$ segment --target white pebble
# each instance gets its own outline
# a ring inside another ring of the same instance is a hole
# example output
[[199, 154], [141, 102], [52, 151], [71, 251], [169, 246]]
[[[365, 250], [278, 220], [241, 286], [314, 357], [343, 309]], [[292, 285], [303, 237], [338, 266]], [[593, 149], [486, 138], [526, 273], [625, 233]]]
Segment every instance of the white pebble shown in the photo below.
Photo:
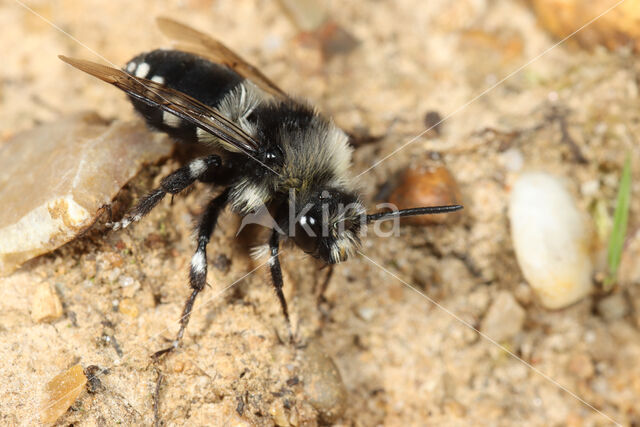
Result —
[[128, 276], [124, 275], [126, 276], [120, 276], [119, 281], [120, 286], [125, 287], [132, 285], [134, 283], [134, 279], [132, 277]]
[[524, 164], [524, 158], [521, 151], [515, 148], [511, 148], [503, 152], [501, 156], [501, 160], [504, 166], [508, 171], [513, 172], [517, 172], [521, 170]]
[[371, 308], [363, 307], [358, 310], [358, 313], [362, 319], [368, 322], [369, 321], [374, 317], [375, 313], [375, 309]]
[[581, 189], [581, 193], [585, 196], [595, 196], [599, 190], [600, 186], [600, 182], [596, 179], [592, 179], [594, 180], [589, 180], [582, 183], [580, 189]]
[[546, 173], [525, 173], [515, 183], [510, 197], [509, 214], [511, 225], [511, 234], [519, 266], [528, 282], [546, 308], [554, 309], [568, 306], [589, 294], [592, 287], [592, 264], [589, 251], [591, 235], [582, 215], [578, 210], [571, 195], [559, 179]]

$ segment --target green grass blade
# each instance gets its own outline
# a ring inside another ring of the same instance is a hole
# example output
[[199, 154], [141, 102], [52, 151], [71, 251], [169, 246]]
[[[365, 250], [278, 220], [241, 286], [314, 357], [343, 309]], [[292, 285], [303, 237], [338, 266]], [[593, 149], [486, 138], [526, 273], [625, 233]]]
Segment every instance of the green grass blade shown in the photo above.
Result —
[[607, 258], [609, 273], [607, 280], [605, 282], [605, 288], [609, 288], [616, 280], [617, 271], [620, 264], [627, 228], [631, 193], [631, 161], [630, 156], [627, 156], [623, 169], [618, 192], [617, 197], [612, 233], [609, 242]]

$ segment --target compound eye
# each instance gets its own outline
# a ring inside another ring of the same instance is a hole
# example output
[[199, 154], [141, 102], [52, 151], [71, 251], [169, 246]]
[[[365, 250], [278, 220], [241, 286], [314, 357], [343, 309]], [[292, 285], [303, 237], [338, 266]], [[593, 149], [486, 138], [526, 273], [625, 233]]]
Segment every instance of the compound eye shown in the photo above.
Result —
[[308, 253], [314, 253], [317, 247], [318, 239], [320, 237], [317, 231], [319, 227], [319, 221], [314, 217], [309, 215], [305, 215], [300, 217], [296, 224], [294, 240], [297, 245], [304, 251]]

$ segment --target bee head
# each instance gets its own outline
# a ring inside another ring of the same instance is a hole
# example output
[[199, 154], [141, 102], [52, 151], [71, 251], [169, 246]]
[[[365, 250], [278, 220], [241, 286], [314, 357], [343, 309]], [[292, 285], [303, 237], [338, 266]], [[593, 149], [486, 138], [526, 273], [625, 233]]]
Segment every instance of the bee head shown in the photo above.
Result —
[[312, 194], [306, 204], [298, 208], [293, 229], [293, 241], [305, 252], [328, 263], [333, 264], [344, 261], [356, 250], [360, 243], [360, 235], [364, 229], [365, 225], [364, 207], [356, 195], [337, 189], [326, 189], [320, 192]]

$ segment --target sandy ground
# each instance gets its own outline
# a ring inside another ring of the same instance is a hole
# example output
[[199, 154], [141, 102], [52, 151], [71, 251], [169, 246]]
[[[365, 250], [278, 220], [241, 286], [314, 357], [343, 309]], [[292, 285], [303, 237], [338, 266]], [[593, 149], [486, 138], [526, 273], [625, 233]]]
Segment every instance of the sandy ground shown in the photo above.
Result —
[[[152, 425], [154, 396], [159, 370], [164, 378], [159, 389], [158, 420], [169, 425], [312, 425], [324, 422], [304, 386], [314, 377], [302, 368], [318, 346], [336, 363], [346, 390], [343, 415], [330, 421], [342, 425], [599, 425], [640, 423], [640, 327], [638, 282], [614, 288], [613, 315], [599, 306], [608, 295], [595, 296], [553, 313], [539, 306], [519, 271], [511, 244], [506, 210], [515, 153], [524, 158], [524, 169], [542, 169], [565, 177], [585, 213], [598, 200], [612, 212], [620, 169], [629, 149], [639, 181], [638, 60], [629, 52], [583, 51], [567, 44], [552, 50], [480, 98], [475, 97], [555, 43], [539, 26], [525, 4], [515, 1], [466, 0], [329, 2], [329, 15], [360, 41], [351, 53], [324, 59], [316, 45], [301, 37], [276, 2], [257, 0], [100, 2], [63, 0], [27, 2], [34, 10], [113, 63], [122, 64], [139, 52], [166, 45], [154, 24], [154, 16], [169, 15], [218, 36], [256, 64], [285, 90], [307, 98], [344, 127], [388, 136], [356, 150], [353, 169], [358, 174], [424, 130], [424, 114], [435, 109], [445, 118], [440, 136], [424, 135], [359, 178], [370, 207], [387, 181], [411, 163], [443, 162], [460, 183], [465, 206], [463, 219], [454, 225], [404, 228], [396, 238], [368, 238], [360, 256], [335, 268], [323, 303], [318, 306], [314, 292], [327, 272], [293, 248], [284, 251], [285, 285], [296, 333], [305, 349], [283, 344], [284, 324], [264, 266], [248, 257], [251, 233], [235, 238], [238, 219], [224, 214], [210, 246], [210, 287], [199, 300], [182, 349], [155, 368], [148, 357], [174, 335], [187, 288], [187, 268], [193, 247], [191, 228], [210, 192], [205, 186], [159, 207], [143, 222], [122, 232], [109, 232], [101, 221], [81, 237], [54, 252], [31, 261], [13, 275], [0, 279], [0, 421], [5, 425], [36, 424], [46, 382], [75, 363], [108, 368], [96, 393], [83, 392], [58, 425]], [[3, 138], [68, 113], [91, 109], [110, 119], [136, 120], [123, 94], [60, 63], [58, 53], [97, 60], [95, 54], [11, 0], [0, 3], [3, 61], [0, 73], [0, 134]], [[501, 348], [475, 332], [497, 294], [507, 290], [527, 312], [523, 328]], [[185, 153], [140, 173], [113, 203], [117, 216], [179, 164]], [[30, 316], [32, 292], [43, 281], [56, 287], [65, 314], [53, 323], [35, 323]], [[637, 235], [640, 192], [635, 185], [629, 236]], [[586, 162], [580, 162], [560, 131], [564, 125]]]

